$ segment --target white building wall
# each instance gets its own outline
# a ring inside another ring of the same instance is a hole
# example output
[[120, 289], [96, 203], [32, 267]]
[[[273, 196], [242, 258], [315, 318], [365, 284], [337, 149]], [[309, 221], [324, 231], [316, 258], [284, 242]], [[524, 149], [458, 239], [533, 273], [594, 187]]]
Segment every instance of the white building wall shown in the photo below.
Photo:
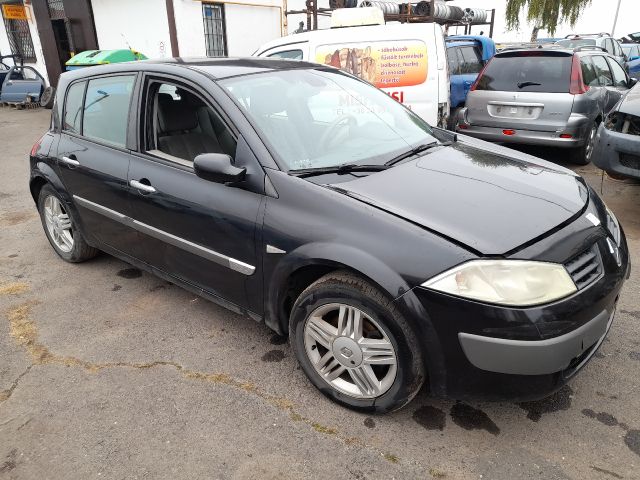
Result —
[[[249, 56], [263, 44], [281, 36], [281, 10], [274, 5], [269, 7], [261, 7], [226, 4], [225, 9], [227, 40], [229, 56]], [[281, 6], [278, 1], [277, 7]]]
[[[127, 48], [127, 42], [133, 49], [141, 52], [150, 58], [171, 57], [171, 49], [165, 0], [92, 0], [92, 5], [99, 47], [103, 49]], [[242, 5], [242, 0], [235, 0], [231, 2], [223, 1], [225, 10], [227, 49], [230, 56], [249, 56], [262, 44], [281, 36], [281, 10], [282, 0], [257, 0], [250, 2], [252, 6]], [[173, 0], [179, 50], [181, 57], [206, 56], [206, 50], [202, 9], [202, 2], [197, 0]]]
[[165, 0], [91, 0], [99, 49], [114, 49], [131, 48], [144, 54], [150, 58], [156, 58], [171, 57], [170, 39]]
[[[27, 8], [29, 18], [28, 22], [35, 53], [36, 57], [36, 62], [25, 62], [25, 64], [34, 67], [45, 79], [48, 84], [48, 77], [43, 53], [36, 22], [32, 7], [30, 5], [25, 7]], [[12, 53], [11, 51], [9, 42], [3, 19], [0, 17], [0, 51], [2, 55], [8, 55]], [[10, 58], [3, 62], [11, 67], [13, 64]]]

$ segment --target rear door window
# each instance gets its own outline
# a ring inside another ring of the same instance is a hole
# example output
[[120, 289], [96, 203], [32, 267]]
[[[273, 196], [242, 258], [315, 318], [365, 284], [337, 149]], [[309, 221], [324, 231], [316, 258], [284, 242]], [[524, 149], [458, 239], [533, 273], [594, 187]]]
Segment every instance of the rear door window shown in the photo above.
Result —
[[616, 60], [610, 58], [606, 60], [608, 60], [613, 76], [614, 86], [619, 87], [628, 88], [628, 81], [627, 76], [624, 70]]
[[598, 86], [599, 84], [597, 75], [592, 61], [590, 57], [582, 57], [581, 62], [582, 74], [584, 83], [589, 86]]
[[464, 60], [464, 63], [461, 69], [463, 73], [468, 74], [479, 73], [482, 68], [482, 64], [480, 56], [478, 53], [477, 49], [472, 46], [467, 46], [460, 49]]
[[538, 92], [561, 93], [569, 92], [572, 55], [559, 55], [539, 54], [535, 52], [528, 52], [524, 54], [512, 54], [496, 56], [491, 60], [477, 84], [476, 90], [523, 92]]
[[82, 107], [86, 81], [74, 83], [68, 89], [64, 107], [63, 122], [62, 129], [72, 133], [81, 134]]
[[128, 122], [130, 101], [135, 80], [135, 75], [120, 75], [93, 79], [89, 81], [85, 98], [84, 107], [83, 132], [84, 136], [102, 141], [123, 148], [126, 144], [126, 137]]
[[600, 85], [607, 86], [613, 86], [613, 78], [607, 62], [604, 56], [593, 56], [592, 58], [594, 65], [597, 77]]

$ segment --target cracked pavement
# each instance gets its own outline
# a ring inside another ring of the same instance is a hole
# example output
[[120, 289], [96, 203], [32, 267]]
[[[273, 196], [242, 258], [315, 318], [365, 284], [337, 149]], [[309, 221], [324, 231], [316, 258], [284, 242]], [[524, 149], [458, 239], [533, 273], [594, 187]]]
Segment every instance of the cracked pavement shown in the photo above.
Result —
[[[624, 289], [610, 335], [593, 361], [565, 388], [551, 398], [527, 404], [458, 402], [431, 398], [425, 390], [404, 410], [385, 416], [369, 416], [348, 411], [326, 400], [303, 376], [285, 339], [266, 328], [106, 255], [76, 266], [62, 262], [48, 245], [28, 189], [28, 150], [47, 127], [49, 111], [0, 109], [0, 323], [0, 479], [170, 478], [259, 479], [335, 478], [556, 479], [640, 479], [640, 274], [635, 267]], [[577, 169], [599, 190], [626, 230], [633, 260], [640, 251], [640, 186], [603, 178], [594, 166]], [[542, 150], [538, 154], [562, 164], [562, 155]]]

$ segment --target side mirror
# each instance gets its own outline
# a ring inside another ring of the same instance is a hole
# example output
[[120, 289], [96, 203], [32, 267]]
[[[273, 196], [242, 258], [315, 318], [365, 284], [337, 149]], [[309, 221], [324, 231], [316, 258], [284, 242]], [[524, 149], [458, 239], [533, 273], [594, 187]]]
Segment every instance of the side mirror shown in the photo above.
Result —
[[628, 82], [628, 87], [631, 88], [635, 86], [638, 82], [638, 79], [636, 78], [630, 78]]
[[239, 168], [233, 165], [231, 157], [229, 155], [217, 153], [205, 153], [195, 157], [194, 162], [194, 170], [197, 176], [205, 180], [218, 183], [231, 184], [239, 182], [245, 178], [246, 172], [246, 168]]

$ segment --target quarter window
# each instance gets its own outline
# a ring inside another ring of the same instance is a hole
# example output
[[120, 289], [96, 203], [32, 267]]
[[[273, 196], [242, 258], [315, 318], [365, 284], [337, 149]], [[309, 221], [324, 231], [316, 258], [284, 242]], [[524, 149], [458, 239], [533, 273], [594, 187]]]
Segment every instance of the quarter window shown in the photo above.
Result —
[[86, 82], [73, 83], [68, 89], [64, 108], [63, 125], [62, 126], [63, 130], [73, 133], [80, 134], [81, 132], [82, 108], [83, 99]]
[[273, 58], [280, 58], [292, 60], [303, 60], [303, 54], [302, 50], [295, 49], [293, 50], [281, 51], [268, 55], [268, 57]]
[[131, 75], [124, 76], [113, 76], [95, 79], [89, 81], [84, 103], [83, 136], [103, 141], [110, 144], [121, 147], [125, 147], [130, 103], [135, 77]]
[[613, 78], [605, 57], [601, 56], [594, 56], [592, 57], [595, 68], [596, 74], [598, 78], [599, 84], [605, 86], [613, 86]]
[[613, 76], [614, 85], [618, 87], [628, 87], [628, 81], [627, 76], [624, 70], [616, 60], [609, 58], [608, 60], [610, 65]]

